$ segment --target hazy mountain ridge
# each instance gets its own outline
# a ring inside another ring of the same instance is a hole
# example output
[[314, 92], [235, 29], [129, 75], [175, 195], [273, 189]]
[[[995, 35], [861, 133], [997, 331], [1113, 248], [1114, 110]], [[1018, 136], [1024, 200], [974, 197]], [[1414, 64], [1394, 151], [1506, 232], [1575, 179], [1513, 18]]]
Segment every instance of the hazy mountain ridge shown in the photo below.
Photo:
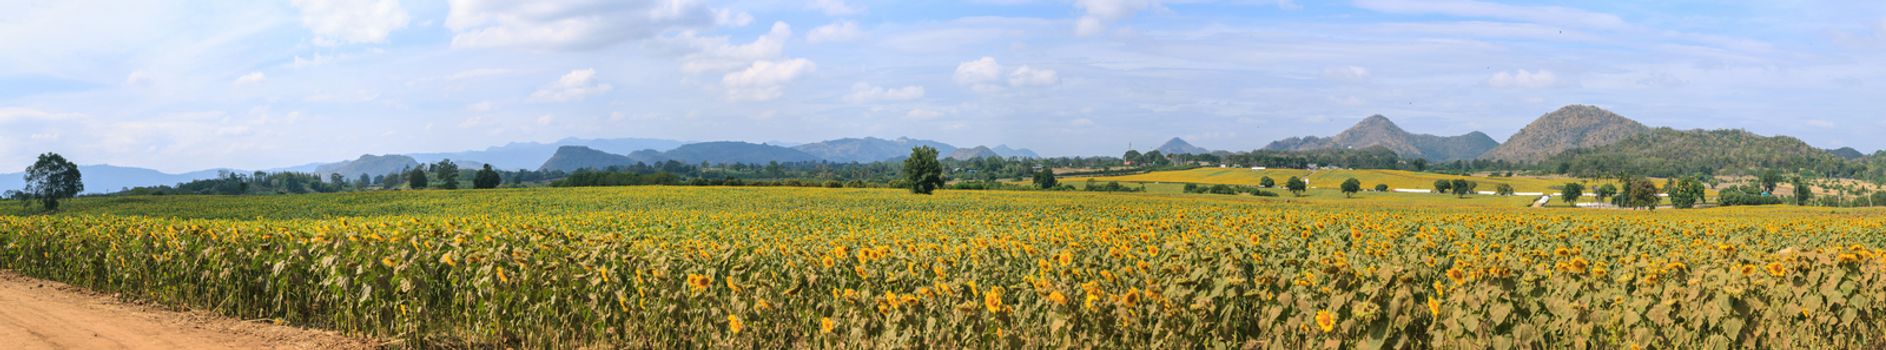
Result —
[[628, 154], [636, 151], [645, 150], [667, 151], [684, 145], [686, 142], [662, 139], [634, 138], [593, 139], [566, 138], [552, 143], [524, 142], [514, 142], [481, 150], [471, 151], [406, 154], [421, 163], [435, 163], [443, 159], [451, 159], [463, 166], [465, 161], [490, 164], [495, 168], [509, 170], [537, 168], [564, 146], [580, 146], [600, 151], [617, 154]]
[[1586, 105], [1568, 105], [1539, 117], [1497, 147], [1479, 158], [1520, 163], [1528, 163], [1540, 161], [1572, 149], [1597, 147], [1609, 145], [1631, 136], [1649, 132], [1650, 128], [1638, 122], [1598, 107]]
[[953, 152], [947, 154], [944, 158], [958, 160], [969, 160], [979, 158], [1006, 158], [988, 147], [984, 146], [977, 146], [972, 148], [964, 148], [958, 149]]
[[366, 174], [370, 176], [390, 174], [419, 167], [420, 163], [410, 156], [392, 154], [380, 156], [366, 154], [354, 160], [318, 165], [312, 173], [319, 174], [340, 174], [351, 180], [362, 174]]
[[1213, 152], [1211, 150], [1196, 146], [1178, 137], [1174, 137], [1162, 145], [1155, 149], [1163, 154], [1208, 154]]
[[1351, 148], [1356, 149], [1380, 146], [1388, 149], [1403, 157], [1420, 158], [1432, 161], [1450, 161], [1476, 158], [1499, 145], [1497, 141], [1478, 131], [1458, 136], [1440, 136], [1408, 133], [1383, 115], [1372, 115], [1331, 138], [1311, 136], [1286, 138], [1267, 145], [1264, 149], [1271, 150], [1296, 151], [1332, 148]]
[[863, 138], [845, 138], [800, 145], [791, 148], [829, 161], [841, 163], [867, 163], [900, 159], [908, 156], [911, 149], [920, 146], [930, 146], [937, 149], [940, 154], [947, 154], [955, 151], [957, 147], [937, 141], [913, 139], [902, 137], [895, 140], [889, 140], [872, 137]]
[[[226, 169], [211, 169], [175, 174], [166, 173], [150, 169], [107, 165], [86, 165], [79, 167], [82, 181], [85, 185], [85, 193], [107, 193], [133, 187], [168, 185], [217, 177], [226, 172], [242, 173], [238, 170]], [[24, 172], [0, 174], [0, 191], [19, 190], [24, 188]]]

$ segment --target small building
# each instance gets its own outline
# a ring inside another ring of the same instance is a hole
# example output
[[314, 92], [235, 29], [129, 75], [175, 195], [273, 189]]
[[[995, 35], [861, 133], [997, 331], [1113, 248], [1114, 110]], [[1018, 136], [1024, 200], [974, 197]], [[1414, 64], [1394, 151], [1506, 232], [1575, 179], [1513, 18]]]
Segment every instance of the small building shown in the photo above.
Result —
[[1250, 168], [1250, 169], [1254, 171], [1260, 171], [1268, 169], [1265, 167], [1259, 166], [1255, 166]]

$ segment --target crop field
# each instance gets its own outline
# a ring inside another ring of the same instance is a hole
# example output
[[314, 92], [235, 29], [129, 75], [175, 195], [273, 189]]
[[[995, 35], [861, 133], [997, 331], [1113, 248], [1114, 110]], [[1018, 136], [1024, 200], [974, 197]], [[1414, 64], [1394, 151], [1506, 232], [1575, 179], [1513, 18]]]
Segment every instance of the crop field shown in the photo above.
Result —
[[932, 197], [878, 189], [617, 187], [223, 197], [185, 196], [82, 198], [57, 215], [0, 215], [0, 268], [165, 305], [206, 309], [244, 319], [266, 319], [384, 339], [400, 347], [647, 348], [909, 348], [1582, 348], [1747, 348], [1824, 349], [1877, 347], [1886, 340], [1886, 210], [1739, 208], [1657, 212], [1544, 210], [1466, 205], [1413, 206], [1366, 201], [1308, 201], [1237, 196], [943, 190]]
[[[1187, 170], [1156, 172], [1142, 174], [1092, 178], [1097, 181], [1189, 183], [1257, 186], [1263, 177], [1270, 177], [1280, 186], [1289, 177], [1308, 177], [1310, 187], [1334, 189], [1346, 179], [1357, 178], [1365, 189], [1372, 188], [1377, 184], [1385, 184], [1398, 189], [1432, 189], [1436, 180], [1465, 179], [1479, 183], [1478, 191], [1493, 191], [1498, 184], [1511, 184], [1517, 192], [1537, 192], [1541, 193], [1558, 192], [1550, 187], [1580, 180], [1565, 178], [1514, 177], [1470, 177], [1396, 170], [1334, 170], [1312, 171], [1300, 169], [1276, 169], [1254, 170], [1242, 168], [1199, 168]], [[1086, 178], [1070, 178], [1062, 180], [1069, 183], [1084, 182]], [[1590, 182], [1601, 184], [1606, 182]]]

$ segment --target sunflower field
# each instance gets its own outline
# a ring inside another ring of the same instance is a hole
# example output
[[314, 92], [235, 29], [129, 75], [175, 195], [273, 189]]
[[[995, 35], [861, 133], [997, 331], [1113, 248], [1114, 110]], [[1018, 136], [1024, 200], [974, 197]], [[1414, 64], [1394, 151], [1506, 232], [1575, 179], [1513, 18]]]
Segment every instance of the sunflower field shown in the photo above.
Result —
[[394, 347], [646, 348], [1394, 348], [1739, 348], [1816, 349], [1878, 347], [1886, 339], [1886, 211], [1772, 208], [1645, 212], [1433, 206], [1421, 207], [1278, 202], [1248, 197], [945, 190], [931, 197], [868, 189], [629, 187], [397, 192], [258, 197], [86, 198], [57, 215], [0, 215], [0, 268], [165, 305], [204, 309], [244, 319], [266, 319], [386, 340]]

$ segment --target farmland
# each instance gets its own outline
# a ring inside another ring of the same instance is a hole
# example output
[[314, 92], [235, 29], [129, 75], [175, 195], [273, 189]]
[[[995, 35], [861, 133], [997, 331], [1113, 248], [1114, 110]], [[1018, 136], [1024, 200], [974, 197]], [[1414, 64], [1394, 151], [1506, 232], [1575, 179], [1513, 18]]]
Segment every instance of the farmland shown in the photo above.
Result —
[[176, 196], [81, 198], [56, 215], [0, 215], [0, 269], [168, 305], [334, 330], [415, 347], [458, 346], [689, 348], [879, 347], [1326, 348], [1428, 347], [1681, 348], [1855, 348], [1882, 344], [1886, 320], [1886, 211], [1865, 209], [1739, 208], [1659, 212], [1538, 210], [1472, 205], [1408, 205], [1399, 202], [1278, 199], [1243, 196], [944, 190], [928, 197], [881, 189], [618, 187], [463, 191], [396, 191], [288, 196]]
[[1301, 169], [1273, 169], [1255, 170], [1240, 168], [1198, 168], [1189, 170], [1156, 172], [1141, 174], [1092, 178], [1096, 181], [1189, 183], [1257, 186], [1263, 177], [1269, 177], [1280, 184], [1288, 177], [1307, 178], [1311, 187], [1333, 189], [1344, 180], [1355, 177], [1367, 188], [1381, 183], [1397, 189], [1432, 189], [1434, 181], [1462, 179], [1478, 182], [1480, 191], [1492, 191], [1498, 184], [1508, 184], [1513, 186], [1516, 192], [1534, 192], [1541, 193], [1558, 192], [1551, 187], [1580, 180], [1565, 178], [1514, 177], [1473, 177], [1395, 170], [1333, 170], [1313, 171]]

